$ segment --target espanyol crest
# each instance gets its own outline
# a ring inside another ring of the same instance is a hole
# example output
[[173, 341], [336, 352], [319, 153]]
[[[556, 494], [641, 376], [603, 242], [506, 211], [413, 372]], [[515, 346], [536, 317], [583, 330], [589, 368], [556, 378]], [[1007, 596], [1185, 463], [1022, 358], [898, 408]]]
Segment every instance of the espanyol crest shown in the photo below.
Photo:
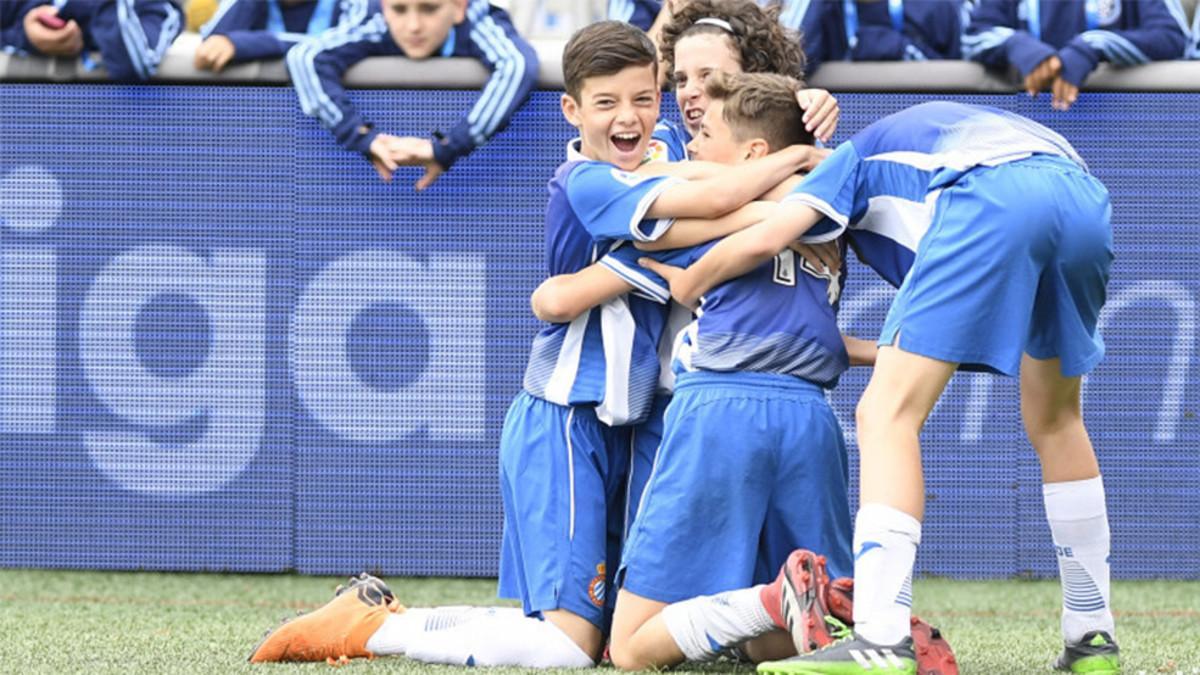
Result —
[[1097, 13], [1100, 26], [1110, 26], [1118, 21], [1121, 14], [1121, 0], [1094, 0], [1097, 5]]

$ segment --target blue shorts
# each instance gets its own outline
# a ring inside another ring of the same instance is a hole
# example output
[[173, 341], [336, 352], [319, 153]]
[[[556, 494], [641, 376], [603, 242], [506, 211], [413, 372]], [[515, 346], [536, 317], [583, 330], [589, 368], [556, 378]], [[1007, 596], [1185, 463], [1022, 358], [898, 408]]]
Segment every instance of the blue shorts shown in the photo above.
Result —
[[770, 581], [793, 549], [804, 547], [828, 556], [831, 575], [852, 575], [850, 510], [848, 500], [848, 461], [841, 430], [821, 388], [797, 378], [775, 374], [695, 372], [680, 375], [667, 413], [663, 441], [626, 547], [620, 580], [624, 588], [642, 597], [668, 603]]
[[1023, 352], [1037, 359], [1060, 358], [1062, 375], [1072, 377], [1087, 373], [1100, 362], [1105, 348], [1097, 329], [1113, 255], [1109, 197], [1105, 186], [1067, 159], [1042, 155], [1001, 165], [972, 169], [940, 194], [931, 228], [920, 242], [913, 265], [893, 302], [878, 343], [937, 359], [1017, 376]]
[[598, 420], [590, 407], [562, 407], [522, 392], [508, 409], [500, 442], [500, 482], [505, 513], [500, 566], [499, 597], [521, 600], [527, 616], [555, 609], [570, 610], [606, 632], [612, 611], [606, 611], [606, 602], [612, 597], [611, 582], [619, 554], [619, 541], [613, 542], [610, 532], [622, 533], [624, 516], [624, 497], [629, 449], [616, 441], [622, 436]]

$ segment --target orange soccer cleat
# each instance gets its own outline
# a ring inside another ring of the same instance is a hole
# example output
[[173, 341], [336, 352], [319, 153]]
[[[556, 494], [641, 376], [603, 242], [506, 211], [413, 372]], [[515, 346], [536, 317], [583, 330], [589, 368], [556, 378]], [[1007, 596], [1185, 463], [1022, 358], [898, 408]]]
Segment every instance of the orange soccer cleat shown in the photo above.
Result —
[[345, 586], [337, 589], [335, 597], [321, 608], [288, 621], [267, 635], [250, 656], [250, 663], [292, 661], [324, 661], [341, 664], [352, 658], [373, 656], [366, 648], [366, 643], [384, 622], [389, 614], [403, 612], [404, 608], [397, 600], [386, 584], [377, 578], [363, 573]]

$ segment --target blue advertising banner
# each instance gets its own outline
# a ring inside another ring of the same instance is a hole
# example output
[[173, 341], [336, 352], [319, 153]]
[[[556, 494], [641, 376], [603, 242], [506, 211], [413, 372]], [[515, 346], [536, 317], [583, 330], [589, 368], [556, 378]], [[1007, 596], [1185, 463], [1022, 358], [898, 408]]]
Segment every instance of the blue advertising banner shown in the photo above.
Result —
[[[410, 189], [420, 170], [406, 168], [385, 184], [362, 157], [339, 149], [286, 88], [0, 84], [0, 566], [181, 570], [281, 571], [485, 576], [495, 574], [501, 521], [495, 449], [506, 407], [519, 389], [529, 343], [537, 328], [527, 297], [543, 276], [542, 215], [548, 181], [572, 132], [560, 116], [557, 92], [538, 92], [507, 129], [420, 195]], [[1115, 577], [1200, 578], [1200, 435], [1197, 351], [1200, 251], [1200, 186], [1194, 166], [1196, 94], [1087, 94], [1067, 115], [1018, 96], [956, 96], [1029, 115], [1066, 135], [1113, 194], [1116, 261], [1102, 322], [1109, 356], [1086, 381], [1085, 410], [1109, 491]], [[1015, 381], [961, 373], [933, 414], [924, 436], [929, 508], [918, 570], [960, 577], [1054, 574], [1056, 565], [1043, 515], [1038, 462], [1021, 430]], [[462, 91], [356, 91], [359, 106], [384, 131], [422, 136], [451, 124], [476, 94]], [[863, 338], [876, 334], [893, 291], [856, 262], [842, 303], [842, 328]], [[928, 95], [842, 95], [841, 138]], [[855, 371], [831, 395], [853, 450], [853, 409], [870, 372]]]

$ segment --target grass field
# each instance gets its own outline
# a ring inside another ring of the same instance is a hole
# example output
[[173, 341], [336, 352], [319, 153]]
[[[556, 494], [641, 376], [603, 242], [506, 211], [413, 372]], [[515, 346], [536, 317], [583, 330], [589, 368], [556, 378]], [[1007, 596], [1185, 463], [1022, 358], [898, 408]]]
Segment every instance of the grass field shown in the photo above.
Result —
[[[249, 666], [244, 660], [265, 629], [295, 611], [315, 608], [327, 600], [338, 579], [289, 575], [219, 575], [0, 570], [0, 673], [278, 673], [325, 672], [325, 664]], [[1047, 665], [1058, 648], [1058, 586], [1050, 581], [972, 582], [926, 579], [916, 583], [917, 611], [943, 629], [957, 652], [963, 673], [1048, 673]], [[1114, 599], [1126, 673], [1200, 673], [1200, 582], [1122, 582], [1114, 585]], [[389, 579], [399, 598], [407, 604], [497, 604], [491, 580], [433, 579]], [[458, 668], [428, 666], [396, 657], [351, 663], [351, 673], [461, 672]], [[748, 667], [721, 662], [700, 669], [705, 672], [749, 672]], [[495, 669], [499, 672], [520, 672], [516, 669]]]

